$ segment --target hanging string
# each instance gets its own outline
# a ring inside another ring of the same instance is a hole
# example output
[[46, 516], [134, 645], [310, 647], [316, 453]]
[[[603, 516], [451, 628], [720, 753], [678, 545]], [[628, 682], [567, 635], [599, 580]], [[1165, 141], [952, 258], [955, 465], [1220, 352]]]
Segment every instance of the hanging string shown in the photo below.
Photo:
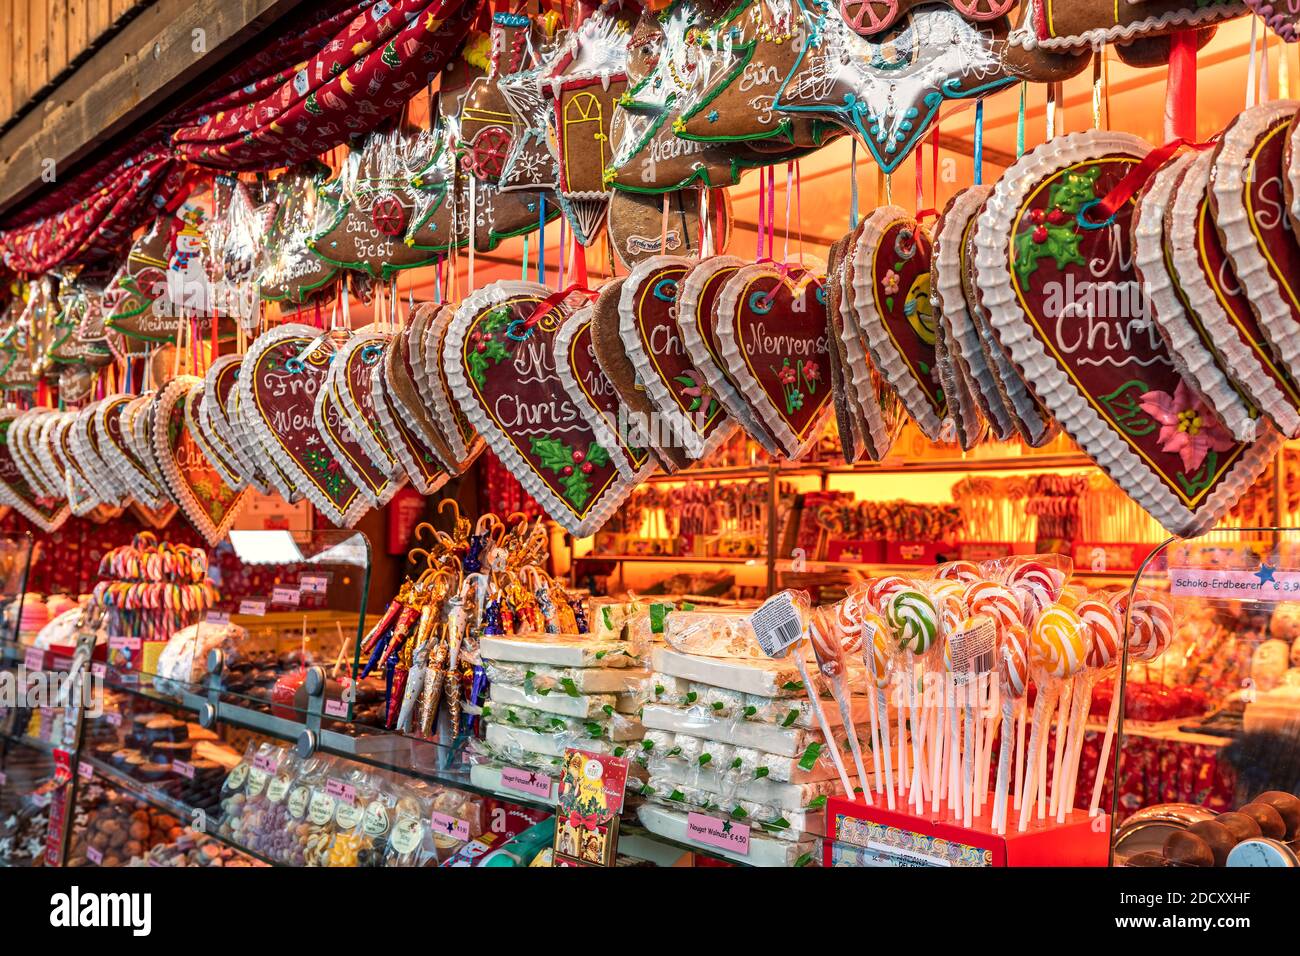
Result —
[[859, 203], [857, 169], [857, 152], [856, 139], [851, 137], [850, 176], [850, 217], [849, 222], [851, 230], [855, 230], [858, 224], [859, 212]]
[[1256, 105], [1257, 87], [1257, 43], [1258, 21], [1253, 15], [1250, 19], [1251, 32], [1250, 37], [1250, 49], [1248, 63], [1246, 98], [1246, 108], [1250, 108]]
[[472, 292], [476, 288], [475, 275], [476, 256], [475, 227], [477, 212], [477, 177], [470, 175], [469, 182], [468, 248], [468, 292]]
[[980, 99], [976, 104], [973, 140], [973, 150], [974, 184], [978, 186], [983, 184], [984, 120], [984, 103]]
[[799, 162], [794, 163], [795, 175], [796, 212], [798, 245], [798, 255], [800, 266], [804, 265], [804, 243], [802, 229], [801, 179], [801, 172]]
[[775, 224], [775, 168], [769, 167], [767, 210], [768, 217], [766, 230], [768, 243], [766, 254], [768, 260], [774, 260]]
[[1026, 103], [1028, 85], [1026, 81], [1021, 83], [1017, 120], [1016, 151], [1017, 159], [1024, 155], [1025, 149]]
[[789, 249], [791, 214], [791, 203], [793, 176], [793, 162], [787, 162], [787, 177], [785, 189], [785, 225], [782, 263], [789, 262]]
[[660, 255], [667, 255], [667, 239], [669, 224], [669, 195], [666, 191], [662, 196], [661, 227], [661, 232]]
[[1171, 39], [1171, 43], [1164, 116], [1165, 141], [1180, 139], [1191, 141], [1196, 138], [1197, 59], [1196, 33], [1186, 29], [1177, 33]]
[[445, 262], [445, 256], [439, 255], [436, 263], [434, 277], [434, 296], [435, 304], [442, 305], [442, 275]]
[[1093, 62], [1092, 107], [1093, 129], [1101, 129], [1102, 68], [1103, 53], [1101, 48], [1094, 52]]
[[759, 188], [758, 205], [757, 240], [756, 259], [761, 261], [764, 257], [764, 230], [766, 215], [766, 195], [765, 180], [768, 169], [761, 167]]
[[527, 281], [529, 270], [529, 234], [525, 233], [522, 240], [521, 273], [521, 281]]
[[1261, 32], [1260, 88], [1258, 99], [1259, 103], [1266, 103], [1271, 100], [1270, 77], [1270, 63], [1269, 40], [1271, 32], [1267, 29]]
[[1291, 98], [1290, 87], [1290, 60], [1288, 44], [1284, 42], [1279, 45], [1278, 82], [1278, 100], [1287, 100]]
[[566, 219], [562, 216], [560, 220], [559, 239], [559, 248], [558, 252], [559, 258], [556, 288], [559, 289], [564, 287], [564, 282], [566, 274], [567, 236], [568, 231]]

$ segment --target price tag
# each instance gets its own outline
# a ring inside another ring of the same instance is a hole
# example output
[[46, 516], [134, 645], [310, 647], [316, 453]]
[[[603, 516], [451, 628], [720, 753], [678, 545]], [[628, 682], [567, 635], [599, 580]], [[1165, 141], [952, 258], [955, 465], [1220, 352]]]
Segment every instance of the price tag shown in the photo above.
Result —
[[749, 851], [750, 827], [732, 820], [713, 817], [691, 811], [688, 815], [687, 839], [697, 844], [731, 852], [741, 855], [747, 855]]
[[91, 665], [91, 672], [93, 676], [102, 679], [106, 677], [107, 670], [106, 665], [102, 662], [93, 662]]
[[347, 719], [348, 715], [348, 706], [347, 702], [341, 699], [327, 699], [324, 703], [323, 711], [326, 716], [342, 719]]
[[299, 587], [301, 592], [307, 594], [319, 594], [324, 595], [327, 591], [330, 576], [319, 574], [301, 576], [299, 580]]
[[140, 649], [142, 645], [142, 639], [139, 637], [125, 636], [110, 636], [109, 641], [109, 646], [110, 650], [120, 650], [132, 651]]
[[55, 656], [51, 658], [50, 670], [59, 671], [70, 671], [72, 663], [72, 658], [65, 656]]
[[44, 669], [44, 651], [38, 648], [27, 648], [24, 660], [25, 669], [29, 671], [39, 671]]
[[254, 756], [253, 767], [268, 774], [274, 774], [278, 768], [278, 762], [274, 756], [263, 754], [259, 754]]
[[749, 621], [759, 645], [768, 657], [777, 658], [784, 656], [787, 649], [801, 639], [804, 630], [802, 617], [789, 592], [782, 592], [770, 598], [750, 616]]
[[244, 600], [240, 602], [238, 613], [241, 615], [254, 616], [264, 616], [266, 613], [266, 601], [262, 600]]
[[50, 804], [51, 798], [51, 792], [41, 792], [33, 795], [32, 800], [33, 804], [39, 808], [45, 808]]
[[172, 768], [175, 773], [188, 779], [194, 779], [195, 773], [195, 768], [191, 763], [175, 759], [172, 763]]
[[221, 626], [228, 625], [230, 621], [230, 613], [221, 611], [209, 611], [205, 616], [205, 622], [210, 625]]
[[992, 619], [986, 616], [973, 626], [958, 629], [948, 638], [955, 682], [959, 685], [967, 684], [972, 676], [991, 672], [994, 668], [994, 650], [996, 635], [996, 625]]
[[277, 587], [272, 589], [271, 603], [276, 604], [283, 604], [293, 606], [298, 606], [300, 602], [300, 591], [295, 589], [281, 587]]
[[506, 767], [502, 770], [501, 783], [504, 788], [531, 796], [543, 799], [549, 799], [551, 792], [552, 780], [549, 776], [525, 769], [510, 767]]
[[89, 781], [94, 777], [94, 767], [86, 761], [79, 761], [78, 766], [78, 773], [81, 779]]
[[329, 795], [350, 805], [355, 804], [355, 789], [353, 786], [335, 778], [330, 778], [327, 780], [326, 791]]
[[103, 860], [103, 852], [93, 846], [87, 846], [86, 855], [88, 860], [98, 866], [102, 864]]
[[432, 826], [434, 831], [462, 841], [467, 841], [470, 837], [470, 827], [468, 821], [435, 811], [432, 814]]

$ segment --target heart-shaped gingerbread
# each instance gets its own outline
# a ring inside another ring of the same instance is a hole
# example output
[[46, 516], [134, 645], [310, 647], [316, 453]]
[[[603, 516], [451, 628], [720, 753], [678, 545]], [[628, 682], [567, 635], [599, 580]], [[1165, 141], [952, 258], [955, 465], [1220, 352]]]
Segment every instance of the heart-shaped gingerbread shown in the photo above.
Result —
[[[1171, 203], [1166, 208], [1164, 227], [1168, 236], [1170, 266], [1185, 299], [1187, 308], [1199, 318], [1232, 380], [1271, 421], [1287, 435], [1295, 435], [1300, 428], [1300, 389], [1275, 356], [1268, 335], [1250, 306], [1249, 296], [1227, 256], [1214, 221], [1209, 195], [1215, 158], [1209, 152], [1193, 157], [1176, 177]], [[1247, 439], [1252, 433], [1245, 424], [1234, 422]]]
[[959, 191], [949, 202], [936, 225], [933, 255], [934, 277], [931, 293], [936, 297], [940, 327], [947, 344], [949, 356], [970, 388], [970, 392], [992, 436], [999, 441], [1007, 441], [1015, 432], [1015, 426], [987, 360], [978, 329], [968, 309], [964, 286], [967, 240], [975, 225], [977, 213], [993, 187], [986, 185], [976, 185]]
[[79, 450], [81, 425], [81, 412], [68, 412], [67, 417], [67, 426], [61, 429], [56, 436], [61, 455], [66, 463], [65, 476], [65, 496], [73, 513], [80, 517], [88, 514], [101, 504], [99, 494], [89, 470], [83, 462], [83, 457]]
[[[316, 428], [314, 411], [318, 393], [322, 390], [334, 348], [328, 336], [313, 327], [289, 322], [266, 332], [253, 342], [243, 360], [235, 393], [245, 429], [257, 441], [276, 469], [334, 525], [349, 528], [369, 509], [369, 502], [349, 478]], [[356, 457], [364, 454], [354, 445]]]
[[619, 302], [619, 331], [626, 351], [659, 416], [682, 442], [688, 456], [696, 460], [705, 458], [733, 435], [735, 427], [709, 388], [681, 338], [677, 322], [681, 284], [696, 261], [687, 258], [659, 255], [643, 260], [633, 268], [621, 287]]
[[262, 444], [255, 426], [256, 414], [246, 409], [238, 379], [244, 375], [247, 352], [240, 358], [240, 369], [234, 376], [234, 385], [227, 397], [225, 419], [231, 426], [232, 446], [238, 448], [242, 456], [251, 460], [255, 473], [262, 476], [271, 489], [275, 490], [284, 501], [291, 503], [301, 500], [303, 493], [281, 466], [268, 447]]
[[1261, 425], [1261, 437], [1251, 445], [1238, 442], [1183, 381], [1148, 313], [1132, 263], [1131, 237], [1132, 199], [1125, 200], [1110, 220], [1099, 223], [1089, 216], [1095, 201], [1109, 194], [1150, 152], [1146, 143], [1126, 133], [1092, 131], [1059, 137], [1025, 154], [998, 182], [981, 215], [977, 238], [978, 281], [995, 335], [1038, 396], [1073, 439], [1131, 497], [1173, 534], [1192, 535], [1209, 528], [1239, 499], [1273, 459], [1281, 440], [1275, 429]]
[[203, 380], [194, 376], [178, 376], [159, 393], [153, 416], [153, 447], [169, 492], [188, 520], [210, 545], [214, 546], [224, 539], [239, 512], [246, 491], [230, 489], [186, 423], [193, 418], [193, 405], [203, 387]]
[[938, 328], [930, 302], [931, 243], [920, 224], [899, 207], [887, 206], [876, 209], [864, 222], [853, 256], [853, 304], [860, 328], [874, 364], [893, 387], [922, 432], [932, 440], [939, 440], [947, 407], [936, 373], [935, 346]]
[[1285, 212], [1286, 147], [1292, 120], [1300, 106], [1300, 101], [1286, 100], [1258, 105], [1239, 114], [1225, 129], [1214, 152], [1209, 197], [1215, 226], [1242, 288], [1251, 291], [1246, 298], [1284, 371], [1294, 381], [1300, 378], [1300, 244]]
[[38, 407], [22, 412], [10, 422], [6, 438], [10, 455], [22, 478], [37, 496], [45, 498], [61, 498], [63, 490], [61, 484], [53, 484], [39, 461], [40, 455], [33, 443], [30, 433], [35, 429], [37, 433], [53, 412], [48, 408]]
[[155, 508], [148, 507], [138, 501], [132, 501], [129, 506], [130, 512], [144, 525], [155, 530], [160, 530], [167, 526], [179, 511], [178, 507], [174, 502], [168, 501]]
[[728, 416], [771, 455], [779, 454], [777, 443], [752, 407], [742, 396], [738, 386], [728, 375], [722, 356], [714, 315], [719, 294], [729, 279], [746, 263], [737, 257], [716, 256], [701, 261], [690, 270], [683, 281], [678, 303], [677, 319], [682, 341], [712, 394], [719, 400]]
[[258, 471], [251, 455], [245, 455], [238, 446], [226, 412], [229, 397], [234, 390], [242, 360], [241, 355], [228, 355], [216, 359], [205, 372], [202, 392], [195, 411], [195, 431], [206, 450], [211, 453], [213, 465], [220, 470], [231, 488], [249, 487], [262, 494], [269, 492], [269, 486]]
[[367, 333], [351, 334], [335, 352], [325, 379], [316, 397], [314, 413], [317, 432], [353, 484], [357, 486], [373, 507], [381, 507], [388, 502], [404, 482], [400, 463], [381, 441], [371, 389], [371, 370], [380, 360], [380, 340]]
[[440, 457], [416, 426], [417, 419], [413, 416], [409, 417], [394, 400], [387, 377], [391, 356], [400, 353], [399, 343], [405, 336], [400, 334], [385, 347], [383, 360], [371, 370], [372, 392], [378, 424], [386, 444], [397, 458], [406, 477], [417, 491], [425, 495], [432, 494], [451, 477], [442, 466]]
[[96, 413], [96, 427], [99, 439], [98, 450], [102, 459], [115, 474], [119, 488], [125, 489], [126, 495], [152, 507], [157, 507], [168, 499], [155, 483], [152, 475], [135, 450], [135, 417], [144, 412], [152, 398], [150, 393], [143, 396], [134, 396], [122, 394], [109, 396], [100, 403]]
[[98, 503], [115, 506], [122, 505], [128, 496], [126, 491], [119, 483], [114, 472], [100, 454], [100, 435], [98, 427], [98, 411], [103, 399], [90, 404], [77, 413], [69, 438], [70, 449]]
[[65, 522], [71, 511], [66, 501], [38, 494], [31, 486], [16, 465], [8, 440], [8, 434], [14, 419], [22, 413], [15, 409], [0, 410], [0, 502], [15, 509], [42, 531], [47, 533], [55, 531]]
[[622, 437], [626, 432], [627, 418], [617, 392], [599, 364], [592, 335], [593, 306], [586, 305], [576, 311], [560, 328], [555, 339], [555, 366], [561, 383], [592, 430], [599, 444], [607, 450], [624, 480], [635, 483], [655, 472], [656, 460], [647, 448], [631, 446]]
[[1148, 298], [1152, 320], [1163, 336], [1170, 355], [1184, 380], [1218, 416], [1236, 439], [1248, 440], [1254, 437], [1258, 412], [1221, 366], [1215, 337], [1209, 332], [1197, 311], [1187, 303], [1186, 294], [1179, 284], [1181, 274], [1190, 272], [1196, 263], [1185, 258], [1176, 275], [1173, 265], [1172, 245], [1166, 226], [1166, 214], [1174, 202], [1175, 190], [1195, 156], [1186, 152], [1164, 164], [1152, 176], [1139, 195], [1133, 217], [1134, 264]]
[[755, 264], [740, 269], [727, 281], [718, 297], [715, 314], [718, 338], [727, 372], [759, 415], [788, 459], [797, 459], [818, 442], [833, 410], [825, 276], [799, 267], [779, 267], [773, 264]]
[[851, 248], [856, 233], [851, 233], [832, 243], [829, 247], [826, 284], [827, 294], [828, 334], [831, 345], [831, 378], [836, 425], [842, 456], [846, 464], [853, 464], [868, 456], [869, 450], [866, 437], [868, 426], [863, 415], [849, 389], [846, 376], [847, 352], [843, 340], [843, 322], [840, 310], [845, 254], [846, 248]]
[[555, 368], [555, 337], [566, 319], [587, 301], [579, 294], [554, 302], [547, 287], [527, 282], [499, 281], [474, 291], [457, 309], [447, 336], [442, 359], [453, 396], [499, 458], [550, 516], [577, 537], [596, 532], [625, 499], [633, 486], [625, 481], [564, 388]]
[[[447, 333], [455, 316], [455, 309], [448, 305], [437, 305], [428, 320], [421, 344], [415, 379], [430, 418], [437, 428], [450, 454], [449, 469], [452, 473], [462, 473], [484, 445], [462, 407], [453, 399], [443, 360]], [[412, 360], [416, 362], [416, 353], [412, 352]]]
[[[432, 414], [416, 378], [423, 374], [423, 343], [431, 321], [441, 308], [431, 303], [420, 303], [412, 312], [408, 326], [398, 335], [392, 347], [386, 351], [384, 367], [384, 393], [392, 413], [403, 421], [405, 428], [412, 432], [418, 444], [430, 450], [444, 472], [457, 465], [458, 461]], [[412, 475], [412, 481], [418, 483]]]

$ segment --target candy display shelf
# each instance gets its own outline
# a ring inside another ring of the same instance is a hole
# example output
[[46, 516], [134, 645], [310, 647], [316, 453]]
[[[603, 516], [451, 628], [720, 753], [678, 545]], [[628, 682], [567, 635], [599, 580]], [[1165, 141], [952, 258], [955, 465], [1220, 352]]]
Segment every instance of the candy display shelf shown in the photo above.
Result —
[[[196, 810], [170, 797], [156, 788], [130, 777], [111, 765], [94, 757], [84, 755], [79, 758], [79, 766], [84, 765], [92, 768], [96, 776], [133, 797], [181, 820], [195, 820]], [[220, 833], [214, 827], [202, 829], [203, 835], [266, 865], [273, 866], [282, 865], [263, 856]]]

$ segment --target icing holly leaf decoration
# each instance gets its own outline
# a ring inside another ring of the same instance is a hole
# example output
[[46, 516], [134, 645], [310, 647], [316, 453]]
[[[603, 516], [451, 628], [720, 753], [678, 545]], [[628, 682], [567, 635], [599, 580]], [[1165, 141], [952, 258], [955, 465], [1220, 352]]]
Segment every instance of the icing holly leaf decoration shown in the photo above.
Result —
[[585, 506], [592, 494], [589, 476], [596, 467], [603, 467], [609, 464], [608, 454], [604, 448], [595, 442], [590, 443], [586, 450], [574, 449], [559, 439], [549, 438], [533, 438], [531, 442], [531, 452], [539, 461], [542, 467], [560, 476], [565, 499], [575, 508], [580, 509]]
[[1047, 208], [1032, 210], [1029, 215], [1031, 227], [1018, 233], [1015, 239], [1015, 269], [1019, 282], [1024, 286], [1035, 272], [1041, 259], [1050, 257], [1059, 271], [1071, 265], [1085, 265], [1085, 259], [1078, 250], [1082, 237], [1077, 217], [1085, 205], [1096, 200], [1095, 184], [1101, 168], [1094, 166], [1084, 171], [1069, 173], [1049, 188]]
[[1138, 380], [1130, 380], [1108, 395], [1101, 396], [1100, 400], [1109, 412], [1119, 427], [1134, 437], [1142, 437], [1148, 435], [1158, 427], [1158, 423], [1146, 414], [1141, 405], [1142, 396], [1149, 391], [1145, 383]]

